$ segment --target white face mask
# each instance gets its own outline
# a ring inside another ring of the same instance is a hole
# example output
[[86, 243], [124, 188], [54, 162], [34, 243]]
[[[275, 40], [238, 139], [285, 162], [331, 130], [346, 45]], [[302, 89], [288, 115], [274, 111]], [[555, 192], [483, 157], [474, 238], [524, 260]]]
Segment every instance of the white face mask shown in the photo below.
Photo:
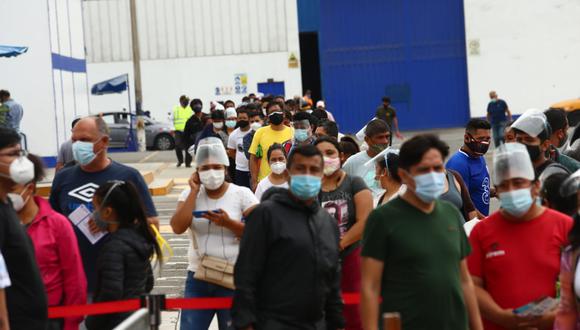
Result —
[[199, 173], [200, 180], [206, 189], [211, 190], [215, 190], [222, 186], [225, 180], [225, 174], [224, 170], [206, 170]]
[[251, 130], [252, 128], [255, 132], [256, 131], [263, 126], [262, 125], [260, 122], [255, 122], [250, 124]]
[[222, 129], [224, 124], [223, 122], [214, 122], [213, 124], [214, 128], [218, 129]]
[[16, 212], [20, 212], [24, 207], [30, 198], [32, 196], [28, 196], [25, 201], [22, 196], [22, 194], [26, 191], [26, 187], [25, 190], [19, 194], [15, 193], [8, 193], [7, 195], [10, 200], [11, 200], [13, 207]]
[[282, 162], [275, 162], [269, 165], [273, 173], [278, 174], [278, 175], [283, 173], [286, 169], [286, 163]]
[[30, 182], [34, 177], [34, 165], [26, 156], [21, 156], [10, 163], [9, 165], [4, 163], [9, 166], [9, 175], [7, 175], [0, 173], [0, 175], [6, 177], [10, 179], [14, 182], [18, 184], [25, 184]]

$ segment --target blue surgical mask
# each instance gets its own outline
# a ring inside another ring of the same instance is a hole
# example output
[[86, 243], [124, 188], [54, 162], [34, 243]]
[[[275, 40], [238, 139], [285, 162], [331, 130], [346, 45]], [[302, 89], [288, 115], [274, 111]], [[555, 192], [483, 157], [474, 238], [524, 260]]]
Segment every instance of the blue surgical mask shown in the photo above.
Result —
[[96, 155], [93, 150], [94, 144], [90, 142], [77, 141], [72, 144], [73, 158], [81, 165], [87, 165], [95, 159]]
[[294, 135], [295, 139], [299, 142], [303, 142], [307, 140], [308, 138], [308, 130], [306, 129], [295, 129], [294, 131]]
[[236, 120], [226, 120], [225, 123], [226, 127], [230, 128], [234, 128], [235, 127], [237, 123]]
[[321, 188], [321, 178], [316, 176], [308, 175], [292, 175], [290, 182], [290, 190], [294, 196], [302, 200], [307, 200], [313, 198], [317, 196]]
[[426, 203], [430, 203], [437, 199], [443, 192], [445, 187], [445, 179], [446, 181], [445, 173], [441, 172], [429, 172], [429, 173], [418, 175], [413, 177], [415, 182], [415, 193], [422, 201]]
[[501, 208], [511, 215], [517, 217], [522, 216], [527, 213], [534, 203], [534, 199], [532, 197], [530, 188], [524, 188], [522, 189], [514, 190], [500, 193], [499, 196]]

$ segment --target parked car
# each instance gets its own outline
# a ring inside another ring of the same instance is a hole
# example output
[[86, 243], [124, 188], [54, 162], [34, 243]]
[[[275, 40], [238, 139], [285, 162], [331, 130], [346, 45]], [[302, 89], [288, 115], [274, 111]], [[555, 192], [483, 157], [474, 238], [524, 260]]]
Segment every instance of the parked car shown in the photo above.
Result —
[[566, 111], [568, 117], [569, 125], [572, 127], [578, 125], [580, 122], [580, 98], [575, 99], [567, 100], [550, 105], [550, 109], [561, 109]]
[[[145, 126], [146, 136], [146, 146], [149, 149], [164, 150], [170, 150], [174, 148], [175, 144], [174, 133], [172, 125], [156, 121], [144, 116], [143, 118]], [[110, 131], [110, 148], [125, 148], [127, 145], [128, 136], [130, 127], [129, 114], [133, 119], [134, 126], [136, 122], [136, 116], [123, 111], [119, 112], [105, 112], [101, 114], [103, 119], [107, 124]]]

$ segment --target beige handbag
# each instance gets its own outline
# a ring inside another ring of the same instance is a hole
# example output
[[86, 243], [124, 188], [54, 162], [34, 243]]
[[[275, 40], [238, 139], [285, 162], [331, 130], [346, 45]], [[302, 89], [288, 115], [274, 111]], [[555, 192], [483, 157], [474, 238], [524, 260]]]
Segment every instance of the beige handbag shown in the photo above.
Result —
[[[214, 284], [233, 290], [235, 289], [234, 282], [234, 265], [230, 263], [225, 257], [225, 249], [224, 252], [224, 258], [222, 258], [206, 255], [201, 256], [199, 253], [195, 232], [191, 231], [194, 247], [200, 259], [197, 270], [194, 274], [194, 278], [198, 280], [208, 282]], [[223, 243], [223, 227], [222, 229], [222, 245]], [[209, 226], [208, 228], [208, 240], [209, 238]], [[207, 249], [207, 239], [206, 241], [206, 251]]]

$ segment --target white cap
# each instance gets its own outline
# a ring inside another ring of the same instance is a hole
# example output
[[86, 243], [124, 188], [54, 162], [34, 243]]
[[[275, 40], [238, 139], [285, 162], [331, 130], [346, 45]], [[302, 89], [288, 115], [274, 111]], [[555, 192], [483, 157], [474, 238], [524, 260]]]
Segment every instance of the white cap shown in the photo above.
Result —
[[227, 119], [229, 117], [237, 117], [237, 113], [235, 109], [236, 108], [230, 107], [226, 109], [225, 110], [225, 118]]
[[223, 105], [219, 103], [218, 102], [215, 106], [215, 109], [213, 110], [219, 110], [224, 111], [225, 109]]
[[523, 144], [517, 143], [506, 143], [501, 145], [495, 150], [493, 162], [493, 181], [495, 185], [500, 185], [503, 181], [515, 178], [521, 178], [534, 181], [535, 177], [534, 169], [530, 157], [526, 148]]
[[208, 137], [199, 141], [195, 155], [195, 161], [197, 168], [203, 165], [212, 164], [221, 164], [229, 167], [229, 160], [224, 146], [222, 140], [216, 137]]
[[529, 135], [533, 137], [537, 137], [540, 133], [547, 129], [548, 127], [547, 119], [545, 115], [541, 110], [535, 109], [529, 109], [520, 116], [510, 127], [520, 130]]
[[325, 104], [323, 100], [319, 100], [316, 104], [316, 107], [319, 108], [319, 107], [324, 108], [325, 106]]

